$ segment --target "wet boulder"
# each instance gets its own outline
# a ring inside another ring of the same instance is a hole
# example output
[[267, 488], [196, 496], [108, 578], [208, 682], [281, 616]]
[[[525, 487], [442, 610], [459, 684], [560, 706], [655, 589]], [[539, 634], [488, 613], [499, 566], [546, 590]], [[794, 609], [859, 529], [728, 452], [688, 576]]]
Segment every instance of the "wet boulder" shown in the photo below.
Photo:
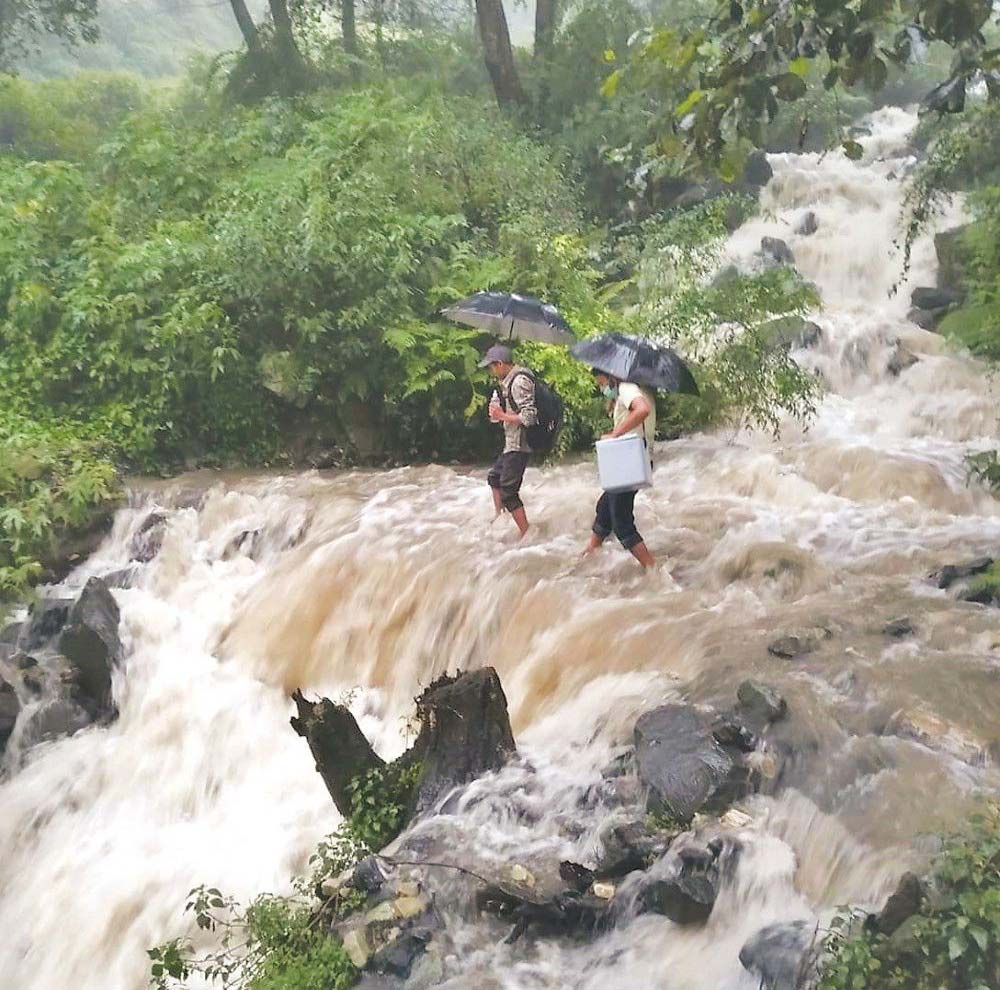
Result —
[[157, 511], [151, 513], [147, 516], [133, 535], [129, 546], [130, 562], [147, 563], [157, 555], [162, 547], [167, 525], [167, 516], [162, 512]]
[[740, 950], [739, 959], [742, 966], [758, 980], [762, 990], [801, 990], [814, 984], [817, 973], [817, 948], [822, 939], [814, 923], [802, 921], [780, 923], [767, 926], [751, 937]]
[[27, 749], [39, 743], [52, 741], [73, 735], [94, 722], [91, 715], [81, 706], [69, 699], [58, 697], [45, 702], [25, 713], [20, 739], [22, 748]]
[[897, 343], [893, 350], [886, 367], [887, 373], [893, 377], [898, 377], [901, 373], [919, 362], [920, 359], [907, 348], [901, 344]]
[[761, 188], [768, 184], [773, 177], [773, 169], [769, 162], [765, 153], [760, 150], [755, 150], [747, 156], [740, 182], [744, 186], [755, 188]]
[[708, 920], [717, 899], [724, 870], [731, 869], [736, 859], [738, 847], [729, 845], [721, 840], [714, 840], [707, 844], [689, 842], [669, 853], [668, 857], [651, 872], [650, 878], [643, 883], [640, 899], [644, 910], [664, 915], [678, 925], [701, 924]]
[[746, 680], [740, 684], [737, 693], [739, 711], [752, 723], [761, 726], [774, 722], [784, 717], [787, 711], [787, 704], [783, 696], [772, 687], [755, 680]]
[[817, 217], [814, 211], [808, 210], [799, 220], [794, 229], [796, 234], [800, 236], [811, 236], [819, 229], [819, 223]]
[[772, 348], [785, 350], [816, 347], [822, 339], [823, 335], [822, 328], [816, 323], [797, 316], [785, 316], [770, 320], [761, 325], [760, 331]]
[[74, 599], [70, 597], [54, 596], [40, 599], [32, 605], [26, 630], [22, 635], [19, 644], [26, 651], [37, 650], [47, 645], [60, 633], [67, 623]]
[[761, 240], [760, 253], [766, 264], [773, 266], [794, 265], [795, 261], [794, 253], [785, 241], [779, 238], [765, 236]]
[[553, 893], [544, 891], [533, 885], [509, 881], [500, 881], [484, 885], [476, 893], [477, 909], [514, 923], [506, 939], [509, 945], [530, 930], [537, 935], [557, 935], [590, 934], [603, 928], [610, 920], [611, 899], [576, 890], [567, 889]]
[[901, 639], [914, 635], [915, 628], [911, 619], [907, 617], [901, 617], [890, 621], [882, 629], [883, 635], [891, 639]]
[[4, 753], [8, 741], [12, 733], [21, 708], [17, 695], [13, 686], [4, 679], [0, 677], [0, 757]]
[[992, 557], [981, 557], [964, 564], [946, 565], [931, 575], [930, 579], [936, 584], [939, 589], [947, 589], [958, 582], [978, 575], [990, 569], [994, 562]]
[[635, 871], [648, 869], [652, 862], [665, 854], [679, 833], [678, 829], [653, 828], [645, 819], [614, 824], [605, 830], [600, 837], [603, 849], [592, 877], [598, 881], [622, 878]]
[[926, 309], [912, 307], [907, 314], [907, 319], [922, 329], [931, 332], [937, 332], [939, 326], [942, 320], [948, 311], [948, 308]]
[[100, 715], [114, 714], [111, 696], [111, 676], [113, 668], [121, 662], [123, 653], [118, 631], [120, 612], [117, 604], [105, 582], [99, 578], [91, 578], [70, 611], [68, 621], [59, 639], [60, 651], [75, 669], [80, 695], [92, 703]]
[[634, 729], [637, 768], [639, 777], [648, 790], [650, 809], [664, 812], [679, 822], [688, 822], [698, 811], [719, 808], [732, 799], [739, 772], [733, 760], [714, 738], [709, 721], [696, 708], [683, 704], [669, 704], [646, 713], [639, 718]]
[[911, 306], [916, 309], [925, 310], [935, 310], [946, 309], [961, 302], [962, 294], [956, 289], [921, 286], [914, 289], [911, 296]]
[[869, 918], [870, 926], [882, 935], [891, 936], [910, 918], [919, 912], [924, 896], [923, 884], [917, 875], [908, 871], [902, 876], [896, 889], [888, 898], [882, 910]]

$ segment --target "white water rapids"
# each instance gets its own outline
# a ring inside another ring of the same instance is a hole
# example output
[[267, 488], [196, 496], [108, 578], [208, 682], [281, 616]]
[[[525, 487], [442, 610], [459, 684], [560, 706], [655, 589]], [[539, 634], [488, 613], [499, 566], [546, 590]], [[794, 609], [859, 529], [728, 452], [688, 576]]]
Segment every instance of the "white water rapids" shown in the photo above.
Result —
[[[70, 586], [127, 564], [130, 535], [155, 505], [170, 512], [163, 550], [118, 597], [129, 659], [115, 686], [120, 719], [30, 751], [26, 764], [0, 786], [0, 986], [12, 990], [139, 990], [147, 984], [146, 948], [189, 929], [182, 911], [188, 889], [205, 882], [245, 900], [264, 890], [283, 890], [338, 818], [305, 745], [289, 728], [291, 689], [338, 698], [349, 689], [359, 722], [385, 757], [402, 751], [413, 696], [442, 671], [493, 664], [501, 676], [524, 762], [476, 784], [444, 821], [471, 862], [592, 861], [603, 810], [579, 805], [642, 711], [670, 697], [729, 706], [740, 681], [751, 676], [778, 686], [787, 699], [803, 757], [789, 789], [750, 800], [745, 854], [706, 927], [684, 931], [658, 915], [640, 917], [583, 946], [542, 938], [501, 945], [506, 929], [450, 916], [446, 974], [454, 987], [547, 990], [754, 990], [736, 955], [747, 937], [772, 920], [825, 917], [840, 903], [879, 903], [903, 869], [922, 858], [921, 833], [948, 826], [1000, 782], [994, 760], [1000, 735], [1000, 631], [995, 610], [957, 602], [925, 580], [932, 569], [1000, 547], [1000, 502], [965, 482], [964, 455], [997, 443], [997, 392], [983, 369], [905, 319], [912, 286], [935, 284], [932, 239], [917, 244], [910, 280], [890, 297], [901, 263], [893, 249], [912, 115], [894, 108], [875, 114], [862, 163], [838, 155], [777, 155], [760, 216], [731, 237], [730, 255], [747, 260], [766, 233], [788, 239], [800, 271], [822, 290], [821, 343], [796, 357], [821, 371], [829, 389], [808, 432], [791, 425], [778, 442], [761, 435], [701, 435], [660, 446], [654, 488], [637, 499], [638, 526], [666, 567], [648, 578], [616, 544], [578, 565], [598, 490], [592, 462], [529, 470], [523, 495], [534, 527], [524, 544], [513, 543], [507, 518], [492, 526], [484, 471], [439, 466], [282, 477], [195, 477], [139, 489], [98, 555], [71, 577]], [[816, 652], [794, 663], [768, 655], [767, 643], [789, 630], [821, 626], [832, 631]], [[921, 360], [894, 378], [885, 369], [898, 339]], [[887, 641], [881, 627], [903, 614], [914, 620], [914, 637]], [[244, 531], [261, 531], [254, 556], [224, 551]], [[791, 233], [806, 207], [816, 213], [820, 229], [809, 238]], [[192, 489], [208, 492], [188, 508]]]

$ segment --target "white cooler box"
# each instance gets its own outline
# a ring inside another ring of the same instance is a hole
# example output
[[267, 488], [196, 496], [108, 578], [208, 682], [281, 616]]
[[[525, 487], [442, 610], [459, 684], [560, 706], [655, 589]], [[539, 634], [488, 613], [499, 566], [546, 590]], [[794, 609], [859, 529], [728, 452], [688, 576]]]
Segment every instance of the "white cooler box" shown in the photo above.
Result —
[[644, 439], [633, 433], [621, 437], [598, 440], [595, 444], [600, 482], [602, 489], [610, 494], [648, 487], [652, 486], [652, 468], [648, 451]]

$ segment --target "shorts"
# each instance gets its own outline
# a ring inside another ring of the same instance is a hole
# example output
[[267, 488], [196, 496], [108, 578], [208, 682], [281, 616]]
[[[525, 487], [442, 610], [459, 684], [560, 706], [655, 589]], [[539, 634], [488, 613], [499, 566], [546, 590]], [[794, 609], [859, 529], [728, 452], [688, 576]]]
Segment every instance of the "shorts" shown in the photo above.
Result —
[[511, 512], [524, 507], [519, 494], [530, 453], [521, 451], [508, 451], [499, 455], [487, 477], [487, 481], [490, 487], [501, 492], [501, 504], [506, 511]]

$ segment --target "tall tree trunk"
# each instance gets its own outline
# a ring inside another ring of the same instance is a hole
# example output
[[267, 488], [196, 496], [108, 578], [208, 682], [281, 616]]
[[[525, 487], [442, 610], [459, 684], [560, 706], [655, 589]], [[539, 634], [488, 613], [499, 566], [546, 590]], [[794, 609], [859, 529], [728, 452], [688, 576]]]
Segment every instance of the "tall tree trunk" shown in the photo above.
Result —
[[358, 52], [356, 22], [356, 9], [355, 0], [341, 0], [341, 20], [342, 38], [344, 49], [350, 56], [358, 57]]
[[259, 51], [260, 43], [258, 30], [248, 10], [244, 0], [229, 0], [240, 30], [246, 43], [248, 50], [252, 53]]
[[273, 22], [276, 42], [280, 53], [296, 61], [301, 61], [301, 56], [295, 43], [292, 28], [292, 23], [287, 0], [268, 0]]
[[535, 58], [547, 58], [551, 53], [558, 14], [558, 0], [536, 0], [534, 51]]
[[484, 51], [484, 60], [491, 79], [498, 104], [502, 107], [526, 103], [526, 98], [518, 76], [511, 46], [508, 26], [502, 0], [476, 0], [477, 21]]

